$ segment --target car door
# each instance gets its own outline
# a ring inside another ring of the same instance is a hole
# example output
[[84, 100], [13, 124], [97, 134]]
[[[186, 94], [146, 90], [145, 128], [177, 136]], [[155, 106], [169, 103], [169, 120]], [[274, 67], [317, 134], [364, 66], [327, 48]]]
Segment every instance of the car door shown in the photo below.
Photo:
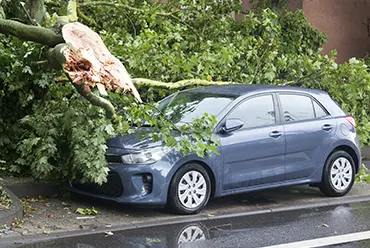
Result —
[[334, 134], [336, 126], [336, 122], [320, 104], [314, 98], [309, 95], [288, 93], [278, 93], [282, 111], [286, 143], [286, 155], [285, 160], [286, 166], [285, 170], [286, 180], [308, 177], [312, 175], [319, 164], [323, 162], [324, 156], [328, 150]]
[[281, 124], [278, 123], [279, 117], [277, 106], [277, 102], [274, 94], [265, 94], [251, 97], [246, 99], [231, 110], [226, 118], [237, 118], [243, 121], [243, 127], [235, 131], [220, 133], [221, 150], [223, 163], [223, 190], [228, 190], [239, 189], [244, 187], [276, 182], [284, 179], [284, 163], [285, 143], [284, 130]]

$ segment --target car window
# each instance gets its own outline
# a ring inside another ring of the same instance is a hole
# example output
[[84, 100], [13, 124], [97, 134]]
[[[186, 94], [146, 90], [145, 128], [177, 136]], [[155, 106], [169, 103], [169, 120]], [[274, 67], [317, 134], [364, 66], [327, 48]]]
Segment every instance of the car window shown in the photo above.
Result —
[[174, 123], [187, 123], [191, 122], [194, 118], [201, 118], [206, 112], [210, 115], [217, 115], [221, 111], [231, 102], [237, 97], [233, 95], [222, 94], [218, 93], [201, 92], [193, 91], [182, 91], [184, 92], [179, 92], [170, 97], [165, 99], [159, 103], [158, 109], [170, 120]]
[[315, 114], [315, 117], [318, 118], [324, 117], [328, 115], [324, 109], [317, 103], [314, 100], [313, 102]]
[[270, 125], [275, 123], [275, 113], [272, 95], [264, 95], [249, 99], [245, 101], [236, 107], [230, 114], [227, 118], [238, 118], [242, 120], [244, 124], [242, 128], [248, 128], [265, 126]]
[[328, 114], [314, 101], [310, 97], [301, 95], [285, 94], [281, 94], [279, 95], [282, 106], [284, 117], [284, 122], [289, 122], [305, 120], [323, 117]]

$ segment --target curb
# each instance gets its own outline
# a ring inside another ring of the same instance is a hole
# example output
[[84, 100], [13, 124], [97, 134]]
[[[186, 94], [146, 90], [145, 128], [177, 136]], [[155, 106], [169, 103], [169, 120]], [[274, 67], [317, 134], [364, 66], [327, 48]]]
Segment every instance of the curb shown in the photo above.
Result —
[[67, 238], [95, 234], [102, 234], [106, 231], [110, 231], [115, 232], [115, 231], [134, 230], [134, 229], [152, 227], [166, 225], [187, 223], [192, 222], [198, 222], [212, 220], [232, 218], [256, 215], [292, 211], [312, 208], [329, 207], [338, 206], [338, 205], [354, 203], [370, 201], [370, 196], [360, 196], [358, 197], [353, 197], [345, 199], [331, 199], [320, 202], [304, 204], [293, 206], [285, 206], [268, 208], [247, 212], [243, 212], [228, 214], [224, 214], [212, 216], [206, 215], [192, 216], [185, 218], [166, 220], [155, 221], [143, 223], [134, 223], [110, 227], [112, 228], [107, 228], [103, 227], [91, 230], [80, 230], [66, 231], [57, 233], [53, 233], [47, 236], [41, 234], [32, 236], [28, 236], [16, 238], [8, 238], [1, 239], [0, 247], [9, 247], [17, 245], [48, 241], [60, 238]]
[[43, 197], [48, 197], [59, 194], [58, 193], [57, 184], [50, 182], [43, 182], [39, 183], [31, 182], [11, 182], [7, 183], [4, 183], [5, 188], [6, 187], [18, 197], [21, 198], [29, 197], [36, 198], [40, 196]]
[[23, 218], [23, 207], [20, 201], [20, 200], [12, 191], [5, 187], [3, 187], [3, 189], [7, 194], [10, 199], [11, 199], [12, 203], [9, 209], [7, 209], [1, 212], [0, 219], [0, 226], [6, 225], [7, 227], [11, 226], [12, 222], [17, 219], [22, 220]]

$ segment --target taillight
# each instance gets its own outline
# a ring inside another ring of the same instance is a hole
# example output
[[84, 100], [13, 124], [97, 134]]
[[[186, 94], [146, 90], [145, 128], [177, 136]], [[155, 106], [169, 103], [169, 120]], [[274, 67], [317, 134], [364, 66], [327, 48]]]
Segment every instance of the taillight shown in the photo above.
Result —
[[352, 116], [348, 115], [344, 117], [352, 126], [356, 128], [356, 122], [354, 118]]

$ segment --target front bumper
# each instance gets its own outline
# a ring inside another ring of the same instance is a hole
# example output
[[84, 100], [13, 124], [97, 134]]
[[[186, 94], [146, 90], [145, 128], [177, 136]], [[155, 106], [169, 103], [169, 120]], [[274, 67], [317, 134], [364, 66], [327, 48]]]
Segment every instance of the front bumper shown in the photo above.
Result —
[[108, 178], [108, 182], [100, 186], [96, 184], [84, 184], [74, 183], [71, 189], [71, 191], [76, 193], [121, 203], [144, 205], [165, 205], [167, 201], [168, 186], [170, 182], [171, 177], [169, 173], [172, 167], [169, 161], [164, 161], [162, 160], [155, 163], [147, 165], [135, 164], [137, 165], [117, 164], [109, 164], [110, 170]]

